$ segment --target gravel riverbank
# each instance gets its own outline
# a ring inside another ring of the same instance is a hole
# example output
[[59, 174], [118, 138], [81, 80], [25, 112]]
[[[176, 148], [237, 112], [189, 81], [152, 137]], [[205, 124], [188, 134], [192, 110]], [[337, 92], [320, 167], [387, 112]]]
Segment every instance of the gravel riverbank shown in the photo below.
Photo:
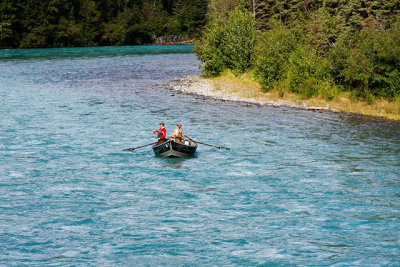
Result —
[[208, 79], [197, 76], [188, 76], [178, 80], [174, 80], [166, 86], [170, 90], [188, 94], [193, 94], [221, 100], [243, 102], [260, 105], [282, 106], [310, 110], [325, 110], [334, 112], [338, 112], [338, 111], [329, 107], [329, 105], [325, 106], [307, 106], [303, 101], [297, 100], [295, 104], [285, 100], [276, 99], [272, 100], [264, 93], [260, 91], [256, 93], [256, 90], [247, 90], [239, 89], [231, 84], [223, 84], [217, 83], [211, 79]]

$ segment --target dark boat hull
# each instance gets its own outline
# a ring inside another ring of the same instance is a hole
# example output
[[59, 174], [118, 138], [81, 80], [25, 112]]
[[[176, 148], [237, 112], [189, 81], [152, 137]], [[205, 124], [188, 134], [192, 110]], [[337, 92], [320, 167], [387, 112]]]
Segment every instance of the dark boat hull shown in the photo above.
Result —
[[193, 156], [195, 154], [197, 147], [197, 143], [190, 141], [185, 140], [184, 143], [179, 143], [172, 140], [169, 140], [159, 145], [156, 145], [152, 147], [155, 154], [157, 156], [166, 158], [171, 157], [176, 157], [180, 158]]

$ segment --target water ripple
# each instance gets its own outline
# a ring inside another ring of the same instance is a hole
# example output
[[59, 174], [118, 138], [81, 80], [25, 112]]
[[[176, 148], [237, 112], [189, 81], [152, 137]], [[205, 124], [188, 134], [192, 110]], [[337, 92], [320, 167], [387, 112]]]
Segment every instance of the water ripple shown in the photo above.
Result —
[[[399, 265], [400, 208], [400, 124], [378, 119], [329, 113], [318, 113], [284, 108], [266, 107], [206, 99], [188, 95], [176, 95], [157, 85], [178, 77], [199, 74], [198, 62], [188, 47], [115, 47], [0, 51], [0, 245], [0, 265], [132, 265], [244, 265], [281, 266], [316, 265]], [[152, 142], [155, 137], [152, 132], [161, 120], [165, 122], [170, 135], [177, 122], [182, 122], [184, 132], [193, 138], [211, 144], [230, 147], [231, 151], [224, 151], [201, 145], [195, 157], [188, 159], [156, 159], [149, 147], [126, 153], [122, 149]]]

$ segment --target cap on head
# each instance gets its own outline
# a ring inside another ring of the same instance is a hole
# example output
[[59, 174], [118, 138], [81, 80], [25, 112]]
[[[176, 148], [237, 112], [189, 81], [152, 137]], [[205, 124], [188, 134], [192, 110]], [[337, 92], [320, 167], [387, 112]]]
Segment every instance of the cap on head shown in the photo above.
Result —
[[160, 122], [160, 125], [165, 126], [164, 122]]
[[182, 124], [180, 123], [178, 123], [177, 126], [182, 126]]

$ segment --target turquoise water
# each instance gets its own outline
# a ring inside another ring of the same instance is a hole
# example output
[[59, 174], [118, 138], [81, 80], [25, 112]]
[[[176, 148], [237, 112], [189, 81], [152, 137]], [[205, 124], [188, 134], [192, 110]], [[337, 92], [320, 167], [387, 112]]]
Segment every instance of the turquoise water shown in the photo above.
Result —
[[[124, 265], [242, 265], [289, 266], [354, 265], [365, 266], [400, 265], [400, 123], [341, 114], [259, 106], [213, 100], [170, 92], [163, 85], [174, 79], [187, 75], [199, 75], [199, 63], [189, 46], [147, 46], [27, 50], [0, 50], [0, 265], [88, 265], [101, 266]], [[156, 138], [151, 132], [163, 120], [170, 135], [177, 122], [181, 122], [184, 133], [203, 142], [232, 148], [224, 151], [200, 145], [196, 157], [188, 159], [163, 159], [155, 157], [149, 146], [129, 153], [122, 149], [150, 143]]]

